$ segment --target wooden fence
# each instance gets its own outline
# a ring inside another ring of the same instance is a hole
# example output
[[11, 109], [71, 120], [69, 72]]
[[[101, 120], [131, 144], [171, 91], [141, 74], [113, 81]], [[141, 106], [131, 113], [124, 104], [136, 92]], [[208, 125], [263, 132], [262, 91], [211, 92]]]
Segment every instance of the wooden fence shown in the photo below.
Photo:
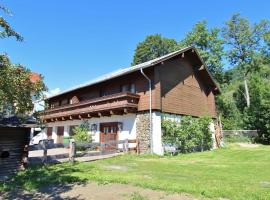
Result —
[[[74, 162], [76, 158], [83, 157], [89, 157], [93, 156], [110, 154], [122, 152], [126, 153], [129, 152], [135, 152], [139, 155], [139, 143], [138, 139], [131, 140], [125, 139], [127, 140], [122, 140], [107, 142], [97, 142], [87, 143], [77, 142], [71, 138], [69, 144], [56, 144], [49, 140], [43, 140], [42, 144], [28, 146], [28, 151], [36, 151], [40, 150], [43, 152], [41, 156], [36, 157], [32, 157], [28, 159], [28, 163], [44, 163], [56, 162], [60, 159], [64, 159], [68, 158], [69, 161]], [[56, 149], [61, 148], [69, 149], [68, 153], [61, 153], [54, 155], [48, 155], [48, 149]], [[82, 149], [82, 148], [86, 150], [82, 151], [78, 151], [78, 149]], [[95, 151], [91, 151], [88, 149], [95, 149]], [[107, 148], [112, 147], [114, 148]]]

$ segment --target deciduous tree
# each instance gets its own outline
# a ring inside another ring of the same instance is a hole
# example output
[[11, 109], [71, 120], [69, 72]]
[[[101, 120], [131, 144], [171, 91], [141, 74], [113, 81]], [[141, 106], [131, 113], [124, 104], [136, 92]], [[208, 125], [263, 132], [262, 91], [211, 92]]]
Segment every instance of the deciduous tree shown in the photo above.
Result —
[[223, 45], [224, 41], [221, 39], [220, 35], [220, 31], [218, 28], [214, 28], [210, 29], [207, 26], [207, 22], [205, 21], [200, 21], [194, 25], [191, 31], [187, 33], [184, 39], [180, 41], [180, 46], [188, 46], [192, 45], [198, 49], [201, 56], [205, 62], [210, 71], [218, 82], [221, 83], [223, 82], [223, 64], [222, 60], [224, 55], [224, 49]]
[[146, 37], [144, 41], [141, 42], [137, 45], [133, 59], [132, 65], [134, 65], [142, 63], [150, 60], [167, 54], [176, 50], [177, 48], [177, 42], [173, 39], [165, 38], [163, 37], [159, 34], [153, 34], [155, 35], [150, 35]]

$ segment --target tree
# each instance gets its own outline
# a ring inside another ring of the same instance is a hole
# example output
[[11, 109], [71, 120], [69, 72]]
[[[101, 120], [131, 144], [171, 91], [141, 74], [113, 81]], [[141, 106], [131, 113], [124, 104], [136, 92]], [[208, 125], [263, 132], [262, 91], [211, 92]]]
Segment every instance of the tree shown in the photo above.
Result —
[[165, 38], [163, 37], [159, 34], [153, 34], [155, 35], [150, 35], [146, 37], [144, 41], [139, 43], [136, 48], [135, 53], [133, 59], [132, 65], [136, 65], [167, 54], [176, 50], [177, 48], [177, 42], [173, 39]]
[[265, 66], [263, 66], [263, 68], [260, 73], [253, 74], [250, 79], [250, 85], [249, 83], [250, 89], [251, 103], [250, 107], [246, 108], [245, 113], [244, 121], [247, 129], [254, 129], [259, 131], [259, 142], [266, 143], [264, 144], [269, 144], [270, 142], [270, 80], [269, 82], [270, 74], [269, 65]]
[[[42, 94], [42, 93], [46, 88], [43, 82], [42, 76], [39, 81], [33, 83], [30, 78], [31, 71], [23, 66], [19, 64], [13, 64], [10, 60], [6, 54], [0, 54], [0, 106], [2, 110], [7, 110], [13, 113], [18, 114], [24, 114], [28, 111], [31, 111], [33, 108], [32, 98], [39, 98]], [[22, 41], [23, 37], [18, 33], [11, 28], [11, 27], [3, 17], [0, 17], [0, 26], [2, 29], [0, 32], [0, 37], [2, 38], [11, 37], [15, 37], [18, 41]], [[0, 10], [4, 11], [5, 13], [10, 14], [10, 11], [6, 8], [0, 5]]]
[[202, 58], [205, 62], [210, 71], [218, 82], [221, 83], [223, 82], [223, 64], [222, 60], [224, 55], [224, 49], [223, 45], [224, 41], [221, 39], [220, 34], [220, 30], [217, 28], [208, 29], [207, 26], [207, 22], [205, 21], [200, 21], [194, 25], [191, 31], [187, 33], [184, 39], [180, 41], [180, 46], [189, 46], [191, 45], [197, 48]]
[[44, 84], [42, 79], [34, 83], [30, 81], [30, 77], [31, 71], [27, 69], [23, 66], [18, 64], [12, 64], [6, 55], [0, 55], [0, 104], [3, 109], [7, 109], [16, 114], [20, 113], [24, 113], [33, 109], [33, 105], [32, 100], [33, 98], [37, 99], [41, 97], [42, 93], [46, 88]]
[[[0, 32], [0, 38], [13, 37], [14, 37], [19, 41], [23, 41], [23, 37], [13, 29], [12, 28], [6, 20], [1, 16], [0, 17], [0, 26], [2, 29]], [[1, 10], [5, 13], [9, 15], [11, 15], [11, 11], [2, 5], [0, 5], [0, 10]]]
[[231, 65], [240, 69], [241, 75], [244, 81], [245, 96], [247, 108], [250, 106], [250, 97], [248, 85], [247, 81], [248, 75], [252, 72], [257, 71], [259, 66], [262, 61], [261, 55], [263, 48], [264, 50], [265, 44], [264, 37], [268, 30], [268, 25], [269, 25], [267, 21], [263, 20], [256, 24], [251, 25], [248, 20], [240, 16], [240, 14], [234, 14], [229, 21], [226, 22], [225, 26], [222, 31], [225, 42], [228, 47], [227, 57]]

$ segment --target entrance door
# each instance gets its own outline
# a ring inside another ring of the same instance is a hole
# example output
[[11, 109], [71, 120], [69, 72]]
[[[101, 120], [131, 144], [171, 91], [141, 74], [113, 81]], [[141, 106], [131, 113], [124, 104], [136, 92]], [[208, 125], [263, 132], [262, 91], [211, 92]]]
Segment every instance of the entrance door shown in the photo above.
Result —
[[63, 143], [64, 128], [63, 126], [59, 126], [58, 128], [57, 126], [57, 134], [56, 143]]
[[[114, 123], [101, 123], [100, 126], [100, 142], [105, 143], [112, 142], [112, 144], [105, 144], [105, 151], [116, 150], [118, 146], [118, 144], [116, 144], [117, 140], [118, 140], [118, 123], [116, 122], [112, 122]], [[115, 143], [113, 143], [114, 141]]]

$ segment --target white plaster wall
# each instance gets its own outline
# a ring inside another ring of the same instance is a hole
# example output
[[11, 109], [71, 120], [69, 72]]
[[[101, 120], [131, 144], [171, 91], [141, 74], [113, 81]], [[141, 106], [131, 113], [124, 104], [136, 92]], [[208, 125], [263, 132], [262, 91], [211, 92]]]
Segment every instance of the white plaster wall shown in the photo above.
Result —
[[54, 141], [55, 143], [57, 139], [57, 128], [55, 125], [52, 130], [52, 138]]
[[[92, 135], [93, 142], [99, 142], [100, 140], [100, 123], [113, 122], [120, 122], [124, 125], [120, 133], [118, 133], [118, 138], [119, 140], [132, 139], [136, 139], [136, 114], [127, 114], [125, 115], [113, 115], [109, 117], [104, 117], [87, 119], [88, 123], [89, 122], [90, 126], [93, 124], [97, 124], [97, 131], [95, 132], [88, 131], [90, 132], [88, 133]], [[69, 130], [70, 126], [74, 126], [79, 125], [84, 121], [82, 120], [68, 120], [66, 121], [62, 121], [52, 122], [47, 124], [48, 127], [53, 127], [52, 139], [53, 138], [55, 142], [56, 140], [56, 132], [57, 126], [64, 126], [64, 135], [67, 136], [69, 135]], [[130, 147], [135, 147], [135, 143], [134, 145], [130, 145]]]
[[162, 138], [161, 121], [161, 113], [159, 112], [153, 112], [152, 115], [152, 143], [153, 153], [160, 155], [162, 155], [164, 154], [162, 142]]

